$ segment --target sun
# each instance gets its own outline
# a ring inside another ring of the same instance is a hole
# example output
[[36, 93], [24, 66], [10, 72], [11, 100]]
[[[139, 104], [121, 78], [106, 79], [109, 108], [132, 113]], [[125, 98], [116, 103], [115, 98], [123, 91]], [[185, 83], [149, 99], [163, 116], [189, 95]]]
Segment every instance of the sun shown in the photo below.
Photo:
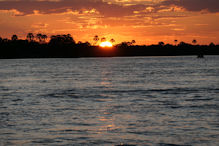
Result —
[[106, 42], [102, 42], [98, 45], [101, 47], [112, 47], [113, 46], [112, 43], [111, 43], [107, 41]]

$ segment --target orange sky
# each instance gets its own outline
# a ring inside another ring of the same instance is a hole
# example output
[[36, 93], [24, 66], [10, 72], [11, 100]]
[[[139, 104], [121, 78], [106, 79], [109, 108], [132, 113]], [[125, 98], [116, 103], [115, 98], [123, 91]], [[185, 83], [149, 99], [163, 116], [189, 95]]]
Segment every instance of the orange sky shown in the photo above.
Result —
[[113, 37], [117, 43], [124, 41], [136, 40], [136, 44], [157, 44], [157, 42], [162, 41], [173, 44], [175, 39], [186, 42], [191, 43], [193, 39], [197, 40], [199, 44], [208, 44], [212, 42], [219, 45], [219, 0], [31, 0], [0, 0], [0, 36], [10, 38], [13, 34], [17, 34], [19, 38], [24, 38], [28, 32], [39, 33], [43, 33], [49, 36], [53, 34], [65, 34], [70, 33], [76, 41], [88, 41], [92, 43], [92, 40], [95, 35], [99, 35], [99, 37], [105, 37], [109, 40]]

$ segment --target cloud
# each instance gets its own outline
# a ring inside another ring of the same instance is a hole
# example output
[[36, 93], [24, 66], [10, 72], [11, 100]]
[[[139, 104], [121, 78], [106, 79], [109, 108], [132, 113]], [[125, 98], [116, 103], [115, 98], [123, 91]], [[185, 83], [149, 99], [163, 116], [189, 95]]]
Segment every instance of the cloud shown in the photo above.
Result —
[[138, 15], [153, 14], [159, 12], [170, 11], [174, 12], [178, 9], [183, 8], [189, 11], [198, 11], [207, 10], [210, 12], [219, 12], [219, 0], [135, 0], [131, 1], [125, 0], [6, 0], [0, 0], [0, 10], [16, 10], [21, 13], [14, 15], [20, 15], [37, 14], [47, 14], [62, 13], [68, 11], [89, 11], [95, 9], [101, 16], [106, 17], [117, 17], [132, 16], [138, 14]]
[[64, 12], [67, 10], [73, 10], [71, 11], [78, 10], [84, 10], [84, 9], [88, 10], [95, 9], [100, 12], [101, 15], [107, 17], [117, 17], [126, 16], [134, 13], [132, 12], [134, 11], [141, 10], [145, 8], [145, 6], [141, 4], [132, 5], [130, 6], [126, 6], [105, 2], [102, 0], [52, 0], [48, 1], [48, 0], [29, 1], [29, 0], [13, 0], [9, 1], [0, 1], [0, 9], [3, 10], [8, 10], [15, 9], [21, 12], [25, 15], [29, 14], [33, 14], [36, 10], [43, 14], [60, 13]]
[[219, 0], [166, 0], [161, 3], [164, 5], [173, 5], [180, 6], [184, 8], [189, 11], [197, 11], [208, 10], [210, 12], [219, 12]]

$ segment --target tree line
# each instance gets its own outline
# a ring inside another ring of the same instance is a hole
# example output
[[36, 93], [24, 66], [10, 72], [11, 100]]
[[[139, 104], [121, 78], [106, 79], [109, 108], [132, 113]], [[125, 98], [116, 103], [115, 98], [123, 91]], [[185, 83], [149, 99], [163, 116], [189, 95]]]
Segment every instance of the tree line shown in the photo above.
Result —
[[[85, 57], [104, 57], [127, 56], [165, 56], [188, 55], [219, 55], [219, 45], [215, 45], [213, 42], [208, 45], [198, 45], [196, 39], [192, 40], [191, 44], [183, 42], [178, 42], [178, 40], [173, 40], [174, 45], [170, 44], [166, 44], [161, 41], [154, 45], [135, 45], [137, 41], [133, 40], [119, 43], [120, 44], [115, 44], [116, 41], [112, 38], [113, 39], [108, 40], [104, 37], [100, 38], [97, 34], [93, 38], [93, 43], [88, 42], [82, 42], [80, 41], [76, 43], [73, 37], [69, 34], [52, 35], [50, 38], [47, 35], [39, 33], [35, 35], [32, 33], [28, 33], [25, 39], [19, 39], [17, 35], [12, 35], [11, 39], [4, 39], [0, 37], [0, 58], [62, 58]], [[110, 49], [104, 49], [99, 47], [98, 43], [107, 41], [111, 42], [114, 46]]]

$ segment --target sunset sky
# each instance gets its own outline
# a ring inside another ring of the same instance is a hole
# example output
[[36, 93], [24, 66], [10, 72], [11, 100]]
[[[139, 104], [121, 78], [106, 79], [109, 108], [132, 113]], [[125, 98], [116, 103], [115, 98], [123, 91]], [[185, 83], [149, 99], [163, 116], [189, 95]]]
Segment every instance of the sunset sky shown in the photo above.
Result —
[[55, 34], [65, 34], [70, 33], [76, 41], [87, 41], [92, 42], [94, 36], [105, 37], [109, 40], [113, 37], [117, 43], [124, 41], [136, 40], [136, 44], [157, 44], [157, 42], [162, 41], [173, 44], [175, 39], [186, 42], [191, 43], [193, 39], [196, 39], [199, 44], [208, 44], [212, 42], [219, 45], [219, 0], [0, 0], [0, 36], [4, 38], [10, 38], [13, 34], [17, 34], [19, 38], [25, 38], [28, 32], [47, 34], [49, 36]]

